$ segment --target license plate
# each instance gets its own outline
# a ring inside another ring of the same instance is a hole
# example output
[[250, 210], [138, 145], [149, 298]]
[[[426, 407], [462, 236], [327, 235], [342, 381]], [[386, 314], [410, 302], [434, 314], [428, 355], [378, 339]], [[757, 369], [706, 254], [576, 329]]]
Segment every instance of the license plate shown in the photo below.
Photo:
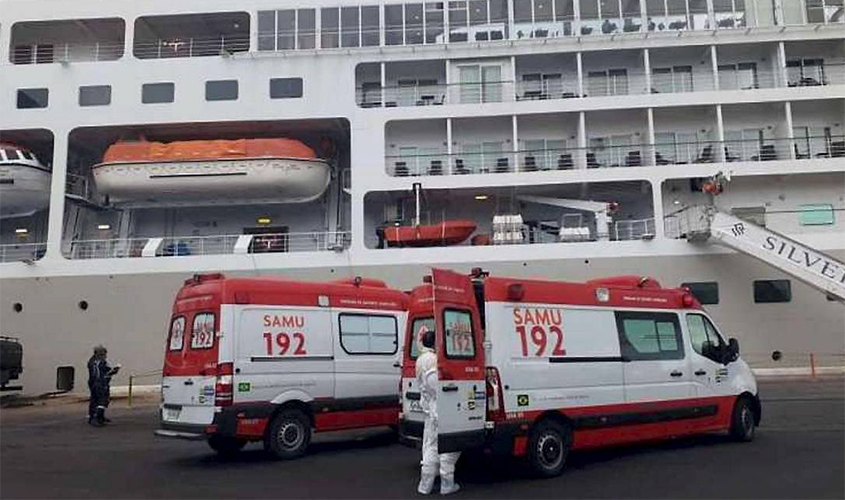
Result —
[[164, 420], [174, 421], [178, 420], [181, 412], [181, 407], [164, 407]]

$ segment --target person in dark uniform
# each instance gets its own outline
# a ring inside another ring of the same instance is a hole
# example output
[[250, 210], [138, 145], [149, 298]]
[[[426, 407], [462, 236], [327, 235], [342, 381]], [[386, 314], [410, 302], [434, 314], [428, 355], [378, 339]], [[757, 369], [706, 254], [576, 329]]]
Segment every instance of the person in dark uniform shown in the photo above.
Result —
[[93, 426], [100, 427], [111, 420], [104, 416], [109, 403], [111, 378], [119, 371], [119, 365], [113, 368], [109, 366], [107, 359], [107, 350], [104, 346], [100, 345], [94, 348], [94, 352], [87, 364], [89, 377], [88, 380], [88, 385], [90, 393], [88, 423]]

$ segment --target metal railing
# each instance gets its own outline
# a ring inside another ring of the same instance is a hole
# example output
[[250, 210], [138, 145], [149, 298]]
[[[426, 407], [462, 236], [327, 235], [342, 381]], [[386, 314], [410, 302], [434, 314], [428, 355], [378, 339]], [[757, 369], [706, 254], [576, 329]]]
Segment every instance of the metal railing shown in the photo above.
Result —
[[521, 80], [516, 85], [516, 100], [524, 101], [562, 99], [583, 97], [579, 92], [577, 80], [567, 80], [551, 82], [529, 81]]
[[[72, 259], [88, 259], [141, 257], [152, 240], [155, 246], [152, 250], [155, 257], [177, 257], [234, 254], [238, 240], [245, 235], [213, 235], [205, 236], [126, 238], [91, 240], [75, 240], [70, 243], [66, 256]], [[346, 231], [340, 232], [328, 232], [314, 231], [310, 232], [264, 234], [253, 235], [249, 246], [244, 253], [277, 253], [340, 250], [347, 248], [351, 241], [351, 233]]]
[[194, 57], [216, 56], [250, 51], [250, 39], [249, 35], [225, 35], [206, 37], [192, 37], [149, 40], [136, 40], [133, 49], [134, 55], [140, 59], [152, 59]]
[[442, 152], [413, 155], [385, 155], [386, 170], [389, 175], [400, 177], [529, 172], [560, 170], [701, 164], [708, 164], [728, 162], [764, 162], [782, 160], [803, 160], [829, 158], [845, 158], [845, 135], [832, 135], [823, 137], [735, 140], [718, 141], [712, 140], [701, 140], [690, 142], [667, 142], [601, 146], [595, 145], [584, 148], [572, 148], [510, 151], [466, 152], [449, 154]]
[[365, 108], [386, 107], [399, 107], [456, 104], [474, 104], [514, 101], [514, 81], [496, 81], [494, 82], [441, 84], [417, 86], [394, 86], [366, 89], [358, 88], [356, 92], [358, 105]]
[[67, 173], [66, 180], [66, 187], [65, 194], [68, 195], [78, 197], [86, 200], [90, 198], [90, 185], [87, 177], [75, 174]]
[[611, 235], [611, 239], [618, 241], [652, 239], [656, 236], [655, 223], [654, 218], [645, 218], [647, 219], [614, 221], [613, 226], [613, 231]]
[[111, 61], [120, 59], [124, 53], [124, 41], [100, 41], [98, 42], [71, 42], [61, 43], [41, 42], [29, 45], [14, 45], [12, 52], [12, 62], [19, 65], [34, 64], [45, 64], [59, 62]]
[[672, 239], [693, 239], [698, 235], [709, 235], [713, 207], [697, 205], [686, 207], [664, 216], [664, 230], [667, 238]]
[[43, 257], [46, 252], [47, 242], [34, 242], [32, 243], [18, 243], [0, 244], [0, 263], [28, 261], [34, 261]]

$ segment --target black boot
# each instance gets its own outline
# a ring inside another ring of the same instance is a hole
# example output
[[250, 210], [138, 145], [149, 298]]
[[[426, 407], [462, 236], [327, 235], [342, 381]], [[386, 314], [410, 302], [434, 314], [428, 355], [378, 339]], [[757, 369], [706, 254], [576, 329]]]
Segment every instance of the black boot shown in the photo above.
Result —
[[96, 420], [99, 425], [97, 426], [103, 426], [109, 420], [105, 418], [105, 408], [101, 407], [100, 406], [97, 410]]
[[94, 415], [90, 416], [89, 415], [88, 424], [94, 427], [101, 427], [105, 424], [95, 417]]

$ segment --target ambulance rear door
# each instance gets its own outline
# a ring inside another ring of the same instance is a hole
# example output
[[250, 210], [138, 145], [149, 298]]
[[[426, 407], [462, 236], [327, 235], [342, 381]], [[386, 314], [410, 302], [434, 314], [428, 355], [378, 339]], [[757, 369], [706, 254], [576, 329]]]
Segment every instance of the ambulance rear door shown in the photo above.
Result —
[[433, 311], [436, 323], [436, 347], [438, 359], [439, 388], [437, 401], [438, 425], [438, 451], [442, 453], [458, 451], [482, 445], [484, 441], [486, 405], [485, 370], [483, 342], [483, 330], [471, 280], [467, 276], [446, 270], [434, 269], [432, 275], [433, 297]]

